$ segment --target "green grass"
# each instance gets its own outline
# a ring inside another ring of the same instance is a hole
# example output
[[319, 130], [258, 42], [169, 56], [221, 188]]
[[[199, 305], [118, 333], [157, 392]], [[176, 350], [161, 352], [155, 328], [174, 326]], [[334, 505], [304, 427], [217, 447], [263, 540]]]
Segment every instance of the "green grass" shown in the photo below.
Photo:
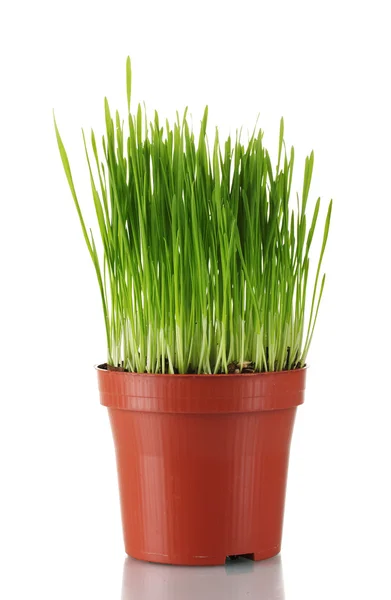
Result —
[[77, 210], [84, 236], [98, 279], [107, 336], [108, 364], [136, 372], [165, 373], [225, 373], [235, 371], [277, 371], [303, 367], [306, 362], [325, 282], [321, 267], [329, 230], [332, 205], [331, 201], [325, 219], [321, 249], [316, 258], [314, 283], [309, 290], [310, 252], [320, 207], [320, 198], [309, 215], [308, 202], [314, 159], [313, 153], [306, 159], [302, 192], [293, 210], [290, 200], [295, 149], [287, 152], [284, 141], [284, 123], [281, 119], [277, 165], [274, 169], [261, 132], [256, 129], [248, 141], [243, 144], [239, 134], [221, 143], [216, 129], [213, 143], [208, 143], [207, 130], [208, 111], [206, 107], [197, 138], [189, 126], [186, 112], [172, 124], [160, 121], [157, 111], [150, 123], [140, 104], [134, 114], [130, 113], [131, 93], [131, 65], [128, 57], [126, 68], [128, 113], [125, 127], [118, 113], [111, 114], [107, 98], [104, 103], [106, 128], [101, 155], [93, 131], [89, 141], [83, 136], [93, 198], [104, 255], [98, 252], [92, 230], [87, 230], [74, 185], [67, 155], [55, 121], [56, 136], [65, 172]]

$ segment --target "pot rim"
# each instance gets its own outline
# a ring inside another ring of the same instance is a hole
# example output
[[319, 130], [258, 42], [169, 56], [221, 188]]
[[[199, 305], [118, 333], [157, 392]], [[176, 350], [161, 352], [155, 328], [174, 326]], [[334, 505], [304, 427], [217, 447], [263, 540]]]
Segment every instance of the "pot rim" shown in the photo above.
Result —
[[224, 374], [219, 376], [210, 374], [168, 374], [132, 373], [120, 371], [110, 371], [98, 366], [96, 368], [100, 393], [101, 404], [110, 408], [124, 409], [147, 412], [196, 413], [222, 413], [253, 412], [296, 407], [304, 401], [304, 394], [306, 374], [306, 368], [286, 371], [266, 373]]
[[108, 363], [102, 363], [100, 364], [95, 364], [94, 369], [99, 372], [106, 372], [112, 375], [145, 377], [172, 378], [176, 379], [181, 378], [225, 378], [229, 377], [230, 379], [239, 377], [270, 376], [272, 375], [276, 376], [294, 372], [303, 372], [308, 370], [309, 365], [307, 364], [299, 369], [295, 369], [276, 371], [245, 373], [222, 373], [218, 374], [196, 373], [184, 373], [186, 374], [178, 373], [174, 374], [168, 373], [143, 373], [124, 371], [111, 370], [104, 368]]

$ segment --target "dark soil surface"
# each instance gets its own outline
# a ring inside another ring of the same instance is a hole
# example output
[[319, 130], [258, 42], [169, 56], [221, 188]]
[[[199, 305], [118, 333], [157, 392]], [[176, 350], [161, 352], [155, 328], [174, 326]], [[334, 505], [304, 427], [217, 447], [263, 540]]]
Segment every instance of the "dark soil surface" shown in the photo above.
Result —
[[[249, 373], [255, 373], [255, 366], [254, 362], [244, 361], [242, 371], [240, 371], [240, 362], [231, 362], [228, 366], [228, 373], [230, 374]], [[113, 366], [106, 363], [99, 365], [99, 368], [104, 369], [111, 371], [124, 372], [128, 371], [121, 366]], [[189, 371], [185, 374], [197, 374], [197, 371]], [[167, 368], [166, 373], [168, 372], [168, 361], [166, 363]], [[177, 375], [179, 373], [177, 369], [174, 370]], [[220, 374], [226, 374], [224, 373], [217, 373]]]

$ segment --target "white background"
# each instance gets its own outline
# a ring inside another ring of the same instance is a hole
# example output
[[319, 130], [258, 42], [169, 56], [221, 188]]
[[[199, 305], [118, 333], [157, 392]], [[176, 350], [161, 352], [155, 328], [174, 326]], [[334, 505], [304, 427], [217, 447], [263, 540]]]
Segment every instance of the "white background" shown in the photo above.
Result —
[[[43, 600], [242, 598], [301, 600], [390, 598], [390, 388], [390, 171], [391, 160], [390, 25], [386, 2], [223, 1], [55, 2], [4, 1], [0, 10], [0, 113], [1, 375], [0, 456], [1, 465], [0, 526], [0, 596], [6, 600], [32, 598]], [[295, 144], [298, 190], [305, 154], [316, 150], [312, 197], [334, 198], [334, 213], [325, 266], [329, 276], [311, 353], [306, 403], [299, 409], [292, 447], [282, 558], [267, 563], [227, 569], [188, 570], [124, 561], [112, 441], [105, 409], [99, 406], [94, 364], [105, 360], [105, 344], [99, 294], [56, 147], [52, 119], [53, 107], [69, 154], [79, 195], [89, 223], [94, 225], [80, 127], [103, 129], [103, 97], [107, 94], [113, 107], [125, 108], [125, 58], [132, 57], [134, 99], [169, 117], [189, 104], [196, 128], [205, 103], [209, 103], [211, 124], [219, 123], [223, 133], [243, 125], [251, 129], [258, 114], [267, 146], [275, 150], [280, 116], [285, 116], [287, 144]]]

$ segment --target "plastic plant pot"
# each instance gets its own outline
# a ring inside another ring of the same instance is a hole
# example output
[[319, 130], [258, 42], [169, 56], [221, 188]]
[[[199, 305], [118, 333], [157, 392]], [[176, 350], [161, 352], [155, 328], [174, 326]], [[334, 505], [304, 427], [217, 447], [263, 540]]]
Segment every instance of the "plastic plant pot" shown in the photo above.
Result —
[[303, 403], [306, 369], [266, 373], [211, 375], [182, 375], [140, 374], [108, 370], [102, 366], [97, 368], [101, 402], [108, 409], [116, 452], [125, 550], [128, 555], [145, 561], [182, 565], [222, 565], [228, 557], [245, 556], [258, 561], [280, 553], [290, 444], [297, 406]]

